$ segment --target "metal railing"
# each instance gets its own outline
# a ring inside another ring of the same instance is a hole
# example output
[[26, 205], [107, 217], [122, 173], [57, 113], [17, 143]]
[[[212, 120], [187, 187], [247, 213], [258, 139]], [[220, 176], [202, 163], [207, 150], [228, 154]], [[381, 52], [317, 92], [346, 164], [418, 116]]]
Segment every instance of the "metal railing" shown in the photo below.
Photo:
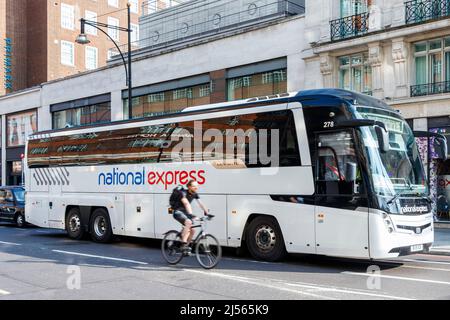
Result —
[[448, 93], [450, 92], [450, 81], [445, 81], [443, 82], [439, 82], [426, 84], [414, 85], [410, 87], [410, 97], [424, 96], [437, 94]]
[[148, 1], [144, 1], [142, 4], [142, 15], [146, 15], [150, 14], [166, 9], [179, 5], [183, 3], [191, 1], [192, 0], [150, 0]]
[[[135, 49], [155, 49], [162, 48], [195, 40], [228, 31], [234, 29], [242, 28], [279, 18], [305, 13], [305, 7], [299, 4], [302, 1], [297, 0], [255, 0], [245, 5], [239, 0], [218, 1], [214, 0], [208, 2], [214, 6], [210, 7], [203, 5], [209, 1], [201, 1], [191, 0], [192, 5], [184, 4], [177, 8], [173, 7], [165, 12], [160, 12], [155, 15], [151, 14], [146, 17], [141, 18], [140, 29], [140, 38], [138, 42], [133, 43]], [[111, 52], [115, 52], [113, 48]], [[125, 47], [122, 48], [126, 51]]]
[[334, 41], [358, 36], [363, 35], [367, 33], [369, 28], [369, 13], [362, 13], [330, 21], [331, 40]]
[[450, 0], [414, 0], [405, 2], [405, 20], [406, 24], [411, 24], [418, 23], [450, 16]]

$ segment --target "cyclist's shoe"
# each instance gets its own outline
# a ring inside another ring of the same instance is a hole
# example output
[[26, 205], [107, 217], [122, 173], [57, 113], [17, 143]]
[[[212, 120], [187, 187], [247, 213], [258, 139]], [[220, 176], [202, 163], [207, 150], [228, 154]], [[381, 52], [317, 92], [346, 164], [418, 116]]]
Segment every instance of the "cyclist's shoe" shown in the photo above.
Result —
[[192, 250], [192, 248], [186, 243], [184, 243], [180, 248], [183, 254], [186, 255], [186, 256], [191, 254]]

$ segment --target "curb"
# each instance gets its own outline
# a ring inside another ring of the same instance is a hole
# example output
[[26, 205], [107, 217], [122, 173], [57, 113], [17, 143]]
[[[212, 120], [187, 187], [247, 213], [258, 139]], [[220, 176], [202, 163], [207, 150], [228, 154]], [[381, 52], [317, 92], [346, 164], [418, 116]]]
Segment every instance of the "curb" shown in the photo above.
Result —
[[450, 229], [450, 224], [448, 223], [436, 223], [435, 221], [434, 226], [434, 228], [437, 229], [448, 229], [446, 230]]
[[447, 250], [443, 251], [437, 248], [435, 249], [431, 248], [429, 252], [423, 254], [433, 255], [450, 256], [450, 250]]

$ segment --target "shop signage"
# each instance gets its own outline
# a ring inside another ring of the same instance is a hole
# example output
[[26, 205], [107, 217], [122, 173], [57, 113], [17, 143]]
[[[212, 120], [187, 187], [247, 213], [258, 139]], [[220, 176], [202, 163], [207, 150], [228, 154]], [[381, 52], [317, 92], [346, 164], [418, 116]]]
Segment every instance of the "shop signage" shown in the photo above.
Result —
[[13, 90], [13, 86], [12, 67], [12, 39], [10, 38], [5, 38], [4, 41], [4, 88], [8, 90]]

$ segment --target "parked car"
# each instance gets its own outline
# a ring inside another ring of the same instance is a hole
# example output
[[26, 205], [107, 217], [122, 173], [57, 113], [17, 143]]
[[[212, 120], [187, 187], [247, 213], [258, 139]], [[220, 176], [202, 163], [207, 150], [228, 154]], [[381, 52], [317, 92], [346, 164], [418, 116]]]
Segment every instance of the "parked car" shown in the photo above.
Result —
[[0, 187], [0, 220], [15, 223], [17, 227], [24, 227], [26, 223], [25, 218], [24, 210], [25, 204], [25, 191], [24, 187], [18, 186], [7, 186], [5, 187]]

